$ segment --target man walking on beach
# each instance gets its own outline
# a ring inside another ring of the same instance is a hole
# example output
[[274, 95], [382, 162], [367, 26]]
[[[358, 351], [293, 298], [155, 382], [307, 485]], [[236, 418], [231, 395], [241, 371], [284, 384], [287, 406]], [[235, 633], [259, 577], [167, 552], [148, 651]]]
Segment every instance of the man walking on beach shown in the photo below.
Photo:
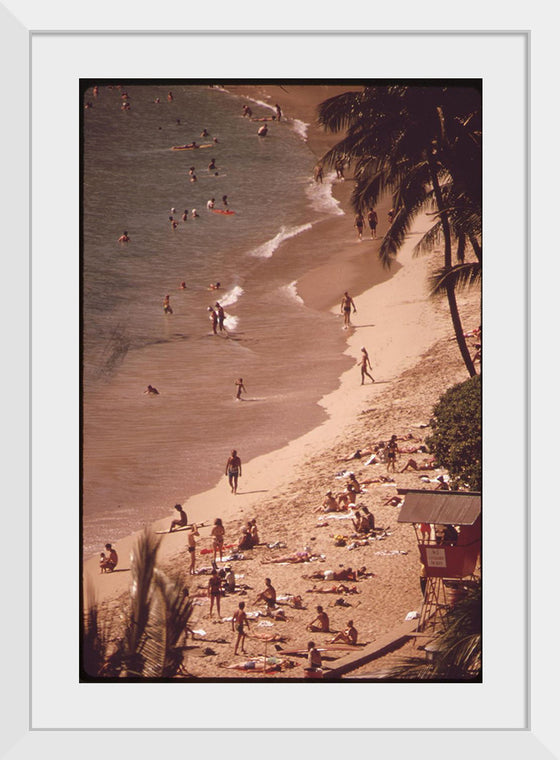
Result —
[[378, 222], [378, 219], [376, 211], [372, 207], [368, 213], [368, 221], [371, 233], [372, 240], [376, 235], [376, 230]]
[[242, 467], [240, 458], [237, 454], [237, 450], [232, 450], [231, 454], [226, 464], [226, 473], [232, 493], [237, 493], [238, 477], [241, 477], [242, 473]]
[[352, 307], [355, 314], [357, 311], [356, 307], [350, 295], [345, 291], [344, 295], [341, 302], [341, 311], [344, 315], [344, 324], [343, 329], [347, 329], [350, 325], [350, 315]]
[[232, 631], [236, 630], [238, 635], [237, 638], [234, 651], [234, 655], [237, 655], [239, 645], [241, 644], [241, 652], [245, 654], [244, 645], [246, 634], [244, 628], [245, 624], [249, 628], [249, 622], [246, 614], [244, 610], [245, 606], [245, 602], [240, 602], [238, 608], [234, 613], [232, 619]]

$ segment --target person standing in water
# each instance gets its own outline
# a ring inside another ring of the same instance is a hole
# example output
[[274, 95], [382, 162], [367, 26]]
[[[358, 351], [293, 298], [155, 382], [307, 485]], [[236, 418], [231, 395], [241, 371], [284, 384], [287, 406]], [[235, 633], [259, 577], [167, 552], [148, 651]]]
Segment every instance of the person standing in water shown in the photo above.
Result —
[[246, 393], [247, 392], [243, 382], [243, 378], [238, 378], [235, 382], [235, 384], [237, 388], [236, 398], [237, 400], [241, 400], [241, 395], [242, 391]]
[[240, 458], [237, 454], [237, 450], [232, 450], [231, 454], [226, 464], [226, 473], [232, 493], [236, 494], [237, 492], [238, 479], [242, 474], [242, 467]]
[[367, 370], [372, 368], [368, 353], [365, 347], [361, 347], [362, 354], [361, 359], [358, 363], [361, 368], [361, 384], [364, 384], [365, 380], [365, 376], [369, 377], [373, 383], [375, 382], [374, 378], [371, 376]]
[[223, 331], [224, 329], [225, 313], [223, 308], [219, 302], [215, 302], [215, 308], [217, 313], [218, 321], [218, 326], [220, 331]]
[[347, 329], [350, 325], [350, 316], [352, 308], [355, 314], [357, 311], [356, 307], [350, 295], [345, 290], [341, 303], [341, 311], [344, 315], [344, 324], [343, 329]]
[[217, 334], [218, 316], [215, 310], [210, 306], [209, 305], [208, 310], [210, 313], [210, 317], [212, 324], [212, 330], [214, 335], [216, 335]]

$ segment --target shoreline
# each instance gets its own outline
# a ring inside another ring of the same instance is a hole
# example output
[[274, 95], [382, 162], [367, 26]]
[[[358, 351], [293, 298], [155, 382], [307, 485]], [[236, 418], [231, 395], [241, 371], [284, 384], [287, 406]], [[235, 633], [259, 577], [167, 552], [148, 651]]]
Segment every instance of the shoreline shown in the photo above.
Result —
[[[348, 557], [345, 549], [332, 549], [332, 534], [315, 530], [317, 520], [309, 512], [321, 502], [325, 489], [332, 486], [340, 457], [394, 433], [421, 435], [420, 425], [426, 426], [430, 400], [436, 400], [453, 378], [467, 379], [455, 346], [452, 341], [452, 329], [446, 305], [427, 298], [425, 283], [428, 269], [439, 264], [440, 253], [414, 258], [412, 252], [422, 220], [408, 236], [390, 273], [375, 271], [376, 278], [371, 276], [371, 262], [376, 261], [378, 244], [365, 240], [358, 245], [349, 212], [350, 179], [332, 188], [346, 213], [315, 226], [312, 230], [285, 242], [284, 246], [305, 247], [305, 235], [323, 236], [328, 252], [325, 263], [297, 280], [297, 291], [308, 308], [339, 314], [339, 300], [346, 288], [356, 302], [357, 314], [351, 316], [355, 328], [348, 331], [344, 353], [354, 364], [340, 375], [337, 387], [317, 402], [326, 412], [327, 420], [276, 450], [244, 462], [237, 497], [229, 493], [225, 473], [213, 487], [186, 500], [184, 507], [191, 523], [221, 517], [226, 525], [226, 544], [237, 541], [242, 522], [257, 516], [262, 541], [284, 541], [290, 552], [299, 550], [311, 540], [322, 550], [331, 564], [372, 565], [371, 550], [357, 549]], [[391, 556], [375, 558], [375, 577], [359, 610], [361, 635], [372, 637], [387, 631], [418, 603], [416, 543], [402, 526], [393, 525], [394, 536], [380, 547], [402, 554], [397, 564]], [[115, 543], [120, 560], [117, 573], [99, 575], [97, 555], [83, 562], [83, 584], [91, 587], [98, 603], [113, 605], [128, 591], [130, 581], [128, 557], [140, 530]], [[158, 559], [160, 566], [186, 570], [186, 534], [163, 535]], [[396, 520], [394, 507], [383, 506], [382, 498], [396, 494], [391, 484], [388, 488], [371, 486], [363, 502], [374, 508], [377, 524], [390, 525]], [[274, 565], [274, 574], [280, 593], [297, 591], [302, 567]], [[368, 348], [376, 383], [361, 387], [357, 362], [362, 344]], [[220, 660], [212, 657], [200, 664], [202, 677], [234, 677], [232, 671], [219, 672]], [[251, 571], [251, 585], [257, 588], [267, 569], [254, 561], [245, 569], [245, 563], [235, 563], [235, 573]], [[460, 303], [478, 324], [479, 296], [468, 293], [460, 297]], [[418, 472], [401, 474], [394, 485], [418, 487]], [[316, 147], [326, 137], [309, 125], [309, 143]], [[151, 524], [152, 530], [166, 530], [172, 514]], [[386, 216], [378, 206], [378, 238], [382, 238]], [[209, 527], [201, 529], [200, 547], [210, 547]], [[185, 584], [205, 583], [205, 576], [187, 576]], [[407, 389], [411, 383], [419, 397], [412, 402]], [[385, 473], [385, 466], [378, 465], [366, 474]], [[255, 86], [259, 94], [268, 89]], [[206, 562], [199, 556], [198, 568]]]

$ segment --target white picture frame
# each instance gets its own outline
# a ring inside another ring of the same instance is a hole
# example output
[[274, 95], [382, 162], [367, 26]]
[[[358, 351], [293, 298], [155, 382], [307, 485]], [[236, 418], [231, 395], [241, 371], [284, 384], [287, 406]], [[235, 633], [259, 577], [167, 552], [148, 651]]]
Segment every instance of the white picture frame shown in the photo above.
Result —
[[[58, 404], [68, 418], [61, 424], [75, 436], [69, 441], [59, 441], [69, 475], [70, 491], [76, 487], [78, 454], [74, 444], [77, 439], [77, 370], [74, 353], [53, 339], [53, 344], [37, 345], [35, 329], [44, 316], [37, 311], [49, 307], [55, 311], [53, 324], [62, 325], [64, 337], [77, 331], [76, 314], [77, 294], [70, 293], [62, 309], [58, 301], [45, 308], [44, 292], [52, 283], [35, 278], [34, 261], [38, 231], [32, 225], [34, 207], [29, 215], [26, 198], [32, 196], [30, 165], [33, 129], [31, 108], [33, 77], [31, 50], [36, 41], [59, 40], [95, 40], [101, 57], [105, 59], [108, 51], [100, 45], [109, 38], [119, 35], [125, 48], [134, 47], [140, 38], [137, 32], [174, 39], [182, 35], [191, 42], [204, 37], [206, 41], [215, 41], [215, 37], [201, 29], [182, 32], [175, 30], [159, 31], [149, 25], [155, 20], [138, 16], [142, 9], [132, 7], [132, 3], [121, 3], [115, 8], [96, 8], [91, 18], [84, 14], [81, 18], [74, 7], [68, 16], [66, 7], [14, 2], [0, 7], [1, 31], [5, 62], [3, 78], [3, 98], [10, 109], [3, 125], [4, 143], [14, 148], [6, 153], [10, 191], [4, 194], [4, 208], [10, 221], [10, 250], [19, 254], [10, 256], [7, 269], [11, 285], [3, 303], [4, 324], [9, 325], [17, 313], [20, 323], [13, 336], [9, 334], [6, 343], [14, 364], [20, 371], [16, 378], [11, 372], [4, 393], [17, 401], [6, 410], [9, 445], [7, 460], [14, 463], [7, 476], [7, 505], [18, 504], [17, 534], [8, 539], [4, 600], [5, 608], [15, 610], [16, 625], [5, 626], [3, 633], [4, 669], [3, 686], [6, 722], [2, 735], [2, 757], [34, 757], [49, 750], [65, 758], [77, 753], [83, 757], [130, 747], [130, 731], [134, 732], [135, 751], [142, 756], [189, 744], [197, 749], [206, 745], [208, 732], [224, 733], [228, 743], [228, 753], [237, 756], [242, 753], [241, 738], [236, 737], [236, 730], [266, 732], [243, 737], [243, 744], [255, 740], [269, 748], [280, 741], [283, 754], [311, 740], [313, 735], [303, 738], [304, 732], [325, 731], [321, 740], [330, 756], [346, 751], [348, 741], [358, 742], [365, 749], [373, 745], [376, 753], [383, 749], [399, 756], [406, 752], [425, 758], [448, 757], [451, 742], [455, 758], [471, 757], [477, 751], [484, 756], [498, 751], [514, 758], [558, 756], [555, 700], [546, 689], [558, 667], [553, 660], [554, 611], [547, 599], [546, 584], [555, 575], [552, 561], [530, 532], [532, 523], [536, 522], [540, 539], [546, 519], [546, 530], [552, 534], [557, 516], [541, 511], [550, 495], [544, 493], [544, 486], [536, 477], [531, 483], [531, 496], [529, 513], [529, 473], [528, 469], [529, 427], [537, 424], [536, 415], [545, 410], [546, 395], [552, 392], [551, 380], [544, 371], [538, 353], [543, 337], [547, 305], [540, 289], [538, 301], [532, 300], [531, 323], [528, 318], [529, 286], [535, 291], [536, 286], [530, 275], [536, 261], [528, 259], [529, 237], [529, 191], [525, 169], [534, 172], [535, 154], [542, 156], [543, 144], [534, 144], [530, 154], [527, 150], [526, 131], [532, 122], [528, 113], [525, 123], [511, 123], [511, 147], [525, 146], [525, 153], [515, 153], [512, 158], [518, 165], [507, 190], [510, 202], [500, 207], [502, 212], [521, 209], [521, 216], [511, 220], [521, 241], [514, 252], [507, 284], [524, 299], [516, 313], [507, 315], [507, 328], [500, 337], [498, 329], [485, 332], [485, 349], [490, 352], [490, 360], [484, 370], [494, 374], [485, 385], [485, 399], [492, 402], [505, 392], [510, 403], [511, 415], [516, 420], [515, 432], [509, 442], [516, 460], [514, 482], [490, 483], [486, 503], [497, 502], [501, 493], [509, 510], [497, 520], [494, 515], [485, 525], [485, 562], [497, 577], [495, 561], [491, 553], [504, 539], [504, 523], [512, 530], [514, 552], [508, 577], [514, 588], [503, 589], [502, 629], [485, 631], [486, 639], [508, 648], [508, 638], [523, 642], [509, 653], [512, 674], [522, 675], [515, 681], [524, 683], [524, 700], [516, 706], [510, 720], [476, 727], [440, 725], [438, 708], [434, 707], [433, 722], [411, 725], [410, 714], [403, 713], [401, 725], [388, 727], [374, 725], [376, 714], [386, 697], [369, 689], [392, 689], [394, 685], [342, 685], [342, 689], [355, 691], [348, 700], [352, 707], [364, 700], [372, 700], [367, 709], [373, 722], [353, 722], [351, 711], [341, 708], [333, 713], [322, 709], [324, 720], [295, 725], [289, 719], [283, 723], [282, 716], [292, 700], [289, 686], [259, 685], [259, 699], [267, 699], [267, 710], [262, 714], [251, 710], [246, 685], [235, 685], [235, 699], [247, 700], [247, 722], [225, 725], [202, 724], [185, 726], [180, 723], [165, 725], [165, 716], [155, 715], [171, 693], [173, 699], [182, 702], [181, 685], [78, 685], [77, 680], [77, 651], [71, 647], [77, 639], [76, 605], [79, 581], [74, 549], [67, 550], [67, 543], [73, 536], [67, 525], [59, 523], [55, 502], [48, 502], [51, 512], [51, 528], [48, 533], [38, 532], [34, 521], [41, 494], [37, 492], [36, 474], [41, 472], [43, 456], [48, 460], [49, 454], [45, 449], [46, 431], [41, 429], [41, 410], [47, 401]], [[459, 40], [469, 39], [474, 55], [481, 53], [483, 40], [491, 35], [499, 59], [503, 40], [517, 40], [518, 49], [503, 52], [503, 78], [523, 76], [512, 91], [531, 94], [531, 114], [535, 117], [558, 107], [543, 97], [546, 80], [545, 64], [552, 49], [543, 42], [550, 43], [551, 32], [547, 26], [546, 14], [539, 16], [535, 10], [535, 24], [544, 47], [539, 51], [529, 44], [531, 37], [529, 30], [468, 32], [463, 30], [414, 32], [414, 35], [429, 37], [429, 42], [450, 43], [451, 49], [459, 47]], [[48, 655], [34, 636], [31, 623], [38, 623], [37, 610], [47, 615], [50, 609], [49, 629], [64, 640], [67, 660], [56, 660], [57, 680], [50, 678], [41, 684], [43, 701], [50, 697], [52, 707], [61, 701], [84, 702], [84, 724], [53, 721], [49, 726], [46, 718], [37, 721], [37, 705], [33, 710], [33, 688], [37, 686], [37, 670], [45, 666], [45, 674], [49, 673]], [[134, 690], [143, 689], [142, 698], [152, 704], [154, 723], [132, 725], [129, 719], [107, 725], [106, 720], [97, 725], [91, 719], [91, 709], [107, 704], [106, 690], [113, 708], [117, 707], [114, 688], [121, 689], [127, 701]], [[244, 28], [237, 20], [219, 40], [234, 39], [244, 49], [248, 43], [258, 52], [270, 48], [273, 52], [275, 41], [294, 42], [306, 37], [302, 29], [312, 29], [311, 22], [292, 32], [257, 31], [244, 34], [232, 30]], [[361, 43], [398, 38], [408, 32], [323, 32], [317, 30], [306, 33], [309, 39], [333, 51], [345, 36]], [[63, 205], [64, 212], [57, 221], [63, 247], [68, 241], [77, 248], [77, 218], [78, 198], [72, 206]], [[225, 708], [234, 694], [221, 685], [202, 684], [196, 698], [205, 704], [207, 713], [215, 703]], [[46, 397], [42, 384], [49, 362], [48, 355], [56, 348], [61, 395]], [[420, 710], [426, 699], [425, 690], [433, 695], [437, 685], [412, 685], [401, 687], [411, 693], [405, 701]], [[208, 48], [208, 59], [200, 61], [200, 69], [194, 76], [216, 76], [223, 51]], [[38, 602], [36, 590], [39, 579], [48, 571], [55, 595], [45, 609]], [[458, 689], [469, 690], [473, 704], [480, 699], [485, 685], [447, 685], [449, 701], [461, 702]], [[333, 695], [329, 689], [340, 689], [341, 685], [321, 684], [311, 699], [305, 694], [308, 703], [315, 699], [328, 707]], [[52, 118], [56, 118], [57, 102], [72, 95], [64, 88], [58, 89], [58, 81], [51, 81], [50, 99], [53, 109]], [[62, 64], [74, 76], [93, 76], [101, 73], [80, 68], [76, 60], [68, 59]], [[493, 324], [500, 323], [502, 304], [499, 298], [497, 307], [488, 301], [485, 290], [485, 307]], [[332, 69], [332, 64], [314, 60], [309, 64], [310, 74], [304, 72], [301, 78], [318, 76], [321, 70]], [[490, 76], [484, 69], [485, 62], [479, 66], [465, 66], [469, 71], [478, 68], [482, 77], [489, 76], [497, 87], [500, 67], [495, 65]], [[530, 618], [522, 631], [509, 629], [508, 622], [514, 619], [516, 629], [524, 617], [525, 604], [530, 600]], [[45, 542], [58, 561], [45, 565], [45, 554], [42, 549], [38, 563], [35, 553]], [[436, 71], [435, 61], [430, 60], [431, 44], [426, 44], [426, 58], [419, 67], [426, 71]], [[498, 446], [488, 439], [485, 427], [485, 451], [487, 456], [499, 458]], [[274, 56], [272, 52], [263, 63], [263, 77], [274, 75]], [[530, 373], [525, 364], [530, 330], [537, 335], [531, 345], [532, 368]], [[538, 479], [545, 477], [548, 454], [544, 449], [539, 457]], [[503, 682], [502, 698], [506, 700], [508, 691], [507, 670], [501, 670], [497, 677]], [[31, 507], [28, 515], [21, 497], [26, 488], [30, 483]], [[536, 225], [530, 229], [532, 251], [544, 225]], [[133, 76], [139, 50], [131, 50], [128, 76]], [[509, 385], [504, 392], [503, 360], [508, 356], [511, 362], [507, 376]], [[529, 415], [527, 392], [530, 380], [534, 396], [531, 421]], [[491, 428], [508, 422], [500, 414], [496, 421], [489, 412]], [[440, 76], [448, 76], [453, 62], [442, 55], [445, 67]], [[494, 282], [496, 261], [488, 265], [488, 281]], [[164, 62], [158, 59], [154, 76], [162, 76], [162, 69], [167, 70]], [[26, 309], [25, 285], [30, 282], [30, 312]], [[539, 202], [536, 217], [542, 219], [547, 199]], [[248, 65], [248, 59], [240, 55], [232, 69]], [[68, 154], [74, 152], [77, 161], [78, 141], [67, 145]], [[27, 457], [28, 433], [31, 428], [32, 459]], [[25, 552], [29, 548], [30, 568], [28, 575]], [[65, 633], [73, 625], [72, 638], [67, 639]], [[525, 565], [527, 557], [531, 557], [530, 574]], [[27, 548], [25, 540], [28, 530], [31, 539]], [[63, 155], [60, 159], [62, 167], [68, 157]], [[29, 370], [30, 386], [24, 382]], [[30, 256], [26, 251], [28, 241], [31, 245]], [[65, 484], [59, 484], [65, 498]], [[544, 283], [544, 292], [553, 284]], [[87, 689], [91, 689], [89, 698], [84, 698]], [[72, 281], [74, 273], [64, 273]], [[516, 599], [522, 610], [515, 609]], [[540, 127], [536, 125], [535, 132], [540, 135]], [[486, 662], [485, 667], [491, 669], [492, 663]], [[492, 229], [488, 239], [494, 241]], [[110, 30], [98, 35], [99, 29]], [[56, 285], [53, 294], [60, 295]], [[133, 30], [128, 28], [133, 17]], [[52, 268], [58, 272], [56, 260]], [[66, 319], [72, 327], [64, 327]], [[17, 574], [9, 572], [17, 567]], [[161, 718], [164, 725], [156, 725]]]

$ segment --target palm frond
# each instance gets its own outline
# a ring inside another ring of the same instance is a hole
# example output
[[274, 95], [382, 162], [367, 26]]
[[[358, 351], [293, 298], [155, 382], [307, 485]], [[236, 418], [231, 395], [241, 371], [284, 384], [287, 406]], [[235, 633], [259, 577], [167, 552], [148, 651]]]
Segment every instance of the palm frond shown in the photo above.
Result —
[[455, 290], [459, 290], [480, 284], [481, 280], [481, 267], [479, 262], [470, 262], [456, 265], [450, 268], [442, 268], [435, 272], [428, 279], [429, 295], [434, 297], [446, 294], [449, 285]]

